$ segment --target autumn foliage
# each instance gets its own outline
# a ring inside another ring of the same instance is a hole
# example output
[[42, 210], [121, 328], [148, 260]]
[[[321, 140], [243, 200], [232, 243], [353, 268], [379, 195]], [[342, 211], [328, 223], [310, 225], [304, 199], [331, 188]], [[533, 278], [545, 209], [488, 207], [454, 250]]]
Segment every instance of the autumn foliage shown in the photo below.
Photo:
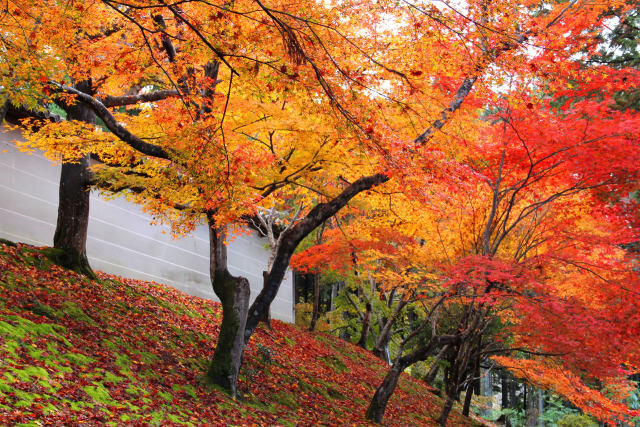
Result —
[[[386, 368], [376, 358], [355, 346], [328, 335], [313, 335], [275, 320], [271, 331], [260, 330], [247, 349], [244, 374], [240, 377], [240, 397], [234, 400], [203, 382], [203, 370], [212, 349], [210, 344], [219, 331], [221, 312], [219, 304], [186, 295], [163, 285], [100, 274], [100, 280], [92, 281], [51, 264], [38, 248], [2, 246], [0, 254], [0, 284], [2, 288], [0, 318], [1, 353], [0, 374], [0, 423], [8, 425], [37, 420], [53, 424], [113, 424], [211, 425], [366, 424], [363, 416], [368, 397]], [[428, 387], [405, 375], [390, 409], [394, 425], [430, 425], [439, 405], [437, 396], [429, 397]], [[474, 425], [470, 421], [456, 415], [456, 425]]]
[[[366, 348], [376, 299], [385, 303], [373, 352], [384, 359], [395, 322], [400, 322], [398, 351], [369, 408], [368, 419], [380, 421], [402, 371], [435, 356], [446, 360], [445, 404], [437, 422], [445, 426], [454, 401], [466, 391], [469, 405], [480, 364], [493, 361], [540, 387], [556, 391], [584, 411], [607, 422], [626, 421], [636, 414], [623, 404], [628, 377], [640, 370], [640, 318], [633, 301], [640, 288], [635, 252], [630, 250], [639, 240], [637, 191], [640, 171], [640, 120], [636, 107], [621, 107], [616, 98], [640, 85], [639, 71], [597, 59], [614, 16], [623, 17], [635, 9], [631, 2], [470, 1], [460, 5], [450, 3], [378, 1], [300, 2], [243, 0], [222, 4], [193, 1], [170, 3], [95, 1], [64, 4], [22, 0], [9, 3], [1, 28], [0, 86], [12, 103], [33, 113], [56, 105], [68, 113], [83, 110], [91, 120], [26, 120], [26, 149], [40, 149], [66, 166], [92, 155], [100, 161], [82, 187], [96, 186], [108, 194], [124, 194], [181, 235], [206, 220], [211, 228], [211, 281], [225, 308], [240, 307], [223, 321], [229, 340], [221, 340], [213, 361], [229, 360], [229, 348], [243, 349], [275, 296], [292, 255], [295, 268], [351, 280], [362, 305], [360, 345]], [[263, 289], [250, 311], [242, 279], [228, 274], [224, 239], [230, 228], [266, 211], [279, 218], [283, 238], [274, 246]], [[242, 351], [236, 351], [234, 361], [212, 380], [232, 378], [225, 386], [235, 393], [235, 378], [242, 361]], [[267, 387], [271, 380], [263, 366], [251, 387]], [[244, 375], [254, 369], [248, 360]]]

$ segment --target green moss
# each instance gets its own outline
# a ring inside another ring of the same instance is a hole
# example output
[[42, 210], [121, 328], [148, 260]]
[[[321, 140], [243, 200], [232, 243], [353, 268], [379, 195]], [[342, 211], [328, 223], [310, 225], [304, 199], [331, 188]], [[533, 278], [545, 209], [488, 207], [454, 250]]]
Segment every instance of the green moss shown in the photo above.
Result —
[[151, 364], [154, 362], [159, 360], [158, 356], [149, 352], [142, 351], [138, 350], [132, 350], [131, 352], [132, 354], [140, 356], [140, 360], [144, 363], [147, 364]]
[[67, 301], [62, 304], [60, 309], [58, 311], [59, 314], [65, 315], [74, 320], [92, 326], [97, 326], [96, 322], [82, 310], [82, 308], [78, 306], [73, 302]]
[[12, 241], [2, 238], [0, 238], [0, 245], [8, 246], [12, 247], [16, 247], [18, 245]]
[[21, 346], [18, 342], [14, 341], [8, 341], [4, 343], [4, 350], [9, 354], [15, 358], [17, 358], [18, 357], [16, 351], [17, 349], [21, 347]]
[[275, 395], [273, 398], [274, 401], [284, 406], [291, 408], [297, 408], [299, 407], [296, 396], [295, 395], [284, 392]]
[[64, 366], [60, 365], [54, 360], [48, 358], [44, 360], [44, 362], [45, 366], [49, 367], [52, 371], [56, 372], [57, 376], [64, 376], [65, 373], [72, 373], [73, 369], [67, 366]]
[[33, 379], [49, 379], [49, 373], [45, 369], [41, 367], [30, 366], [23, 369], [9, 368], [12, 374], [20, 380], [20, 381], [27, 382], [31, 381]]
[[91, 268], [86, 257], [81, 254], [74, 248], [42, 248], [42, 254], [46, 256], [50, 261], [56, 264], [92, 279], [97, 279], [97, 277]]
[[81, 389], [96, 402], [104, 405], [115, 406], [121, 406], [117, 402], [113, 400], [108, 390], [104, 386], [101, 382], [93, 382], [94, 386], [86, 386]]
[[173, 400], [173, 396], [171, 393], [167, 392], [159, 391], [157, 394], [164, 399], [167, 403], [171, 403]]
[[348, 370], [347, 366], [341, 359], [334, 355], [330, 356], [326, 356], [320, 358], [327, 366], [336, 372], [340, 373], [344, 373]]
[[43, 316], [53, 320], [56, 319], [56, 310], [34, 298], [31, 302], [25, 304], [25, 308], [35, 314]]
[[195, 399], [197, 396], [196, 390], [192, 385], [188, 384], [183, 384], [185, 385], [172, 385], [172, 390], [177, 391], [182, 391], [189, 395], [191, 397]]
[[126, 354], [122, 353], [116, 355], [116, 361], [113, 363], [117, 366], [123, 369], [127, 369], [131, 366], [131, 361], [130, 357]]
[[62, 357], [68, 360], [68, 361], [77, 365], [88, 365], [97, 361], [94, 359], [88, 356], [78, 353], [74, 353], [70, 352], [65, 354]]
[[36, 323], [18, 316], [8, 315], [3, 316], [5, 321], [0, 320], [0, 335], [4, 335], [11, 339], [18, 340], [24, 339], [27, 335], [38, 336], [44, 336], [49, 335], [59, 339], [69, 346], [71, 345], [62, 333], [66, 333], [66, 328], [60, 325], [44, 323]]
[[114, 384], [118, 384], [126, 379], [123, 377], [118, 376], [108, 371], [106, 371], [104, 375], [104, 381], [107, 382]]
[[300, 381], [299, 384], [301, 389], [312, 392], [316, 394], [322, 395], [326, 399], [330, 401], [333, 400], [344, 400], [348, 398], [345, 395], [335, 388], [334, 389], [333, 385], [318, 378], [313, 379], [318, 385], [312, 384], [305, 381]]
[[129, 394], [133, 396], [144, 396], [149, 394], [146, 390], [138, 386], [131, 384], [125, 391]]

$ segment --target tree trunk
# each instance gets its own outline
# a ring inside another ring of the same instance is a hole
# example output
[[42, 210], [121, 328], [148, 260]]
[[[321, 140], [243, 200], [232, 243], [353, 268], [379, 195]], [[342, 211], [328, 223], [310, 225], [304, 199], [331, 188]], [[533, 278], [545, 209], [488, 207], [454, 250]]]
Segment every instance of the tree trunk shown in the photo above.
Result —
[[[486, 370], [481, 370], [480, 389], [480, 396], [487, 397], [493, 397], [492, 380], [492, 373], [490, 368]], [[489, 407], [481, 412], [481, 416], [486, 416], [489, 412], [493, 408], [492, 399], [489, 399]]]
[[445, 404], [442, 410], [440, 415], [436, 421], [441, 427], [446, 427], [446, 422], [447, 424], [448, 417], [452, 409], [454, 403], [455, 397], [453, 397], [447, 393]]
[[319, 317], [320, 305], [320, 282], [319, 275], [314, 275], [314, 281], [313, 304], [313, 308], [309, 331], [312, 332], [315, 330], [316, 324]]
[[541, 392], [535, 388], [529, 385], [528, 389], [526, 405], [526, 416], [525, 427], [535, 427], [538, 425], [540, 416], [539, 403]]
[[[372, 351], [374, 355], [382, 360], [386, 363], [390, 363], [389, 356], [387, 349], [391, 336], [391, 331], [395, 322], [402, 310], [407, 304], [406, 300], [402, 299], [397, 304], [392, 314], [384, 321], [384, 325], [382, 325], [380, 333]], [[393, 297], [393, 295], [389, 296], [390, 302]]]
[[373, 349], [372, 348], [372, 353], [377, 357], [384, 362], [388, 364], [390, 363], [389, 354], [387, 350], [388, 342], [390, 337], [388, 333], [384, 335], [380, 335], [377, 340]]
[[480, 362], [479, 357], [475, 357], [473, 368], [469, 376], [463, 409], [462, 414], [468, 417], [470, 412], [471, 399], [474, 393], [479, 394], [480, 388], [479, 384], [480, 380]]
[[400, 376], [406, 366], [398, 361], [396, 361], [389, 370], [382, 383], [378, 388], [375, 393], [366, 412], [366, 417], [367, 419], [377, 423], [381, 423], [389, 400], [395, 389]]
[[459, 348], [457, 356], [454, 349], [454, 353], [455, 357], [452, 355], [453, 360], [451, 364], [447, 369], [448, 373], [446, 376], [444, 391], [445, 389], [445, 403], [441, 412], [436, 422], [442, 427], [446, 427], [447, 420], [458, 394], [458, 381], [459, 375], [458, 366], [460, 349]]
[[440, 363], [439, 365], [440, 360], [444, 357], [449, 348], [449, 345], [445, 345], [438, 354], [434, 360], [432, 365], [427, 375], [423, 378], [428, 384], [432, 386], [436, 378], [440, 368]]
[[[86, 253], [86, 242], [89, 219], [90, 187], [91, 173], [89, 169], [91, 156], [87, 155], [73, 163], [63, 162], [60, 179], [58, 214], [56, 228], [54, 236], [54, 250], [49, 251], [50, 258], [59, 265], [95, 279], [95, 275], [90, 267]], [[95, 113], [86, 105], [79, 101], [71, 105], [61, 104], [67, 114], [69, 120], [76, 120], [91, 124], [97, 123]], [[88, 81], [77, 83], [76, 88], [85, 93], [92, 94], [91, 85]]]
[[365, 311], [362, 323], [362, 327], [359, 342], [358, 340], [358, 345], [362, 348], [366, 350], [368, 337], [370, 330], [370, 324], [372, 313], [372, 306], [371, 302], [367, 301], [365, 305]]
[[[509, 399], [510, 395], [509, 390], [509, 383], [508, 379], [507, 374], [503, 369], [501, 372], [501, 409], [506, 409], [510, 407], [510, 403]], [[505, 427], [511, 427], [511, 423], [507, 417], [502, 416], [505, 423]]]
[[[270, 307], [269, 307], [261, 320], [263, 322], [264, 322], [268, 329], [270, 330], [272, 329], [271, 322], [271, 314]], [[264, 283], [267, 277], [268, 273], [267, 271], [263, 271], [263, 287], [265, 286]]]
[[243, 335], [249, 303], [250, 288], [248, 280], [242, 277], [234, 277], [228, 273], [216, 273], [213, 280], [213, 285], [216, 295], [221, 299], [223, 310], [223, 318], [213, 357], [211, 361], [207, 376], [211, 382], [225, 389], [234, 399], [237, 395], [237, 381], [245, 346]]
[[468, 417], [470, 412], [470, 406], [473, 394], [475, 389], [474, 386], [476, 381], [472, 378], [470, 378], [468, 383], [464, 402], [463, 407], [462, 415], [463, 415]]
[[227, 271], [227, 260], [224, 230], [216, 229], [211, 215], [208, 215], [210, 228], [210, 272], [214, 291], [222, 303], [223, 311], [223, 318], [216, 346], [207, 376], [210, 381], [228, 391], [234, 399], [237, 394], [237, 380], [245, 347], [244, 334], [249, 303], [250, 289], [248, 280], [242, 277], [234, 277]]

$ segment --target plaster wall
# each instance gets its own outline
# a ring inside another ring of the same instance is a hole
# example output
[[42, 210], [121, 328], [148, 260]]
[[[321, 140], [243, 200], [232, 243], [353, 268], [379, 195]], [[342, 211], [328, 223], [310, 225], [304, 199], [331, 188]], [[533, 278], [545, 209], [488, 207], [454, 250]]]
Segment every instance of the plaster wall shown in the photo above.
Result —
[[[209, 280], [208, 231], [205, 225], [200, 226], [190, 235], [177, 239], [171, 238], [168, 227], [161, 225], [150, 225], [151, 218], [136, 205], [120, 197], [107, 201], [92, 191], [87, 246], [88, 257], [93, 269], [137, 279], [150, 280], [169, 285], [189, 294], [216, 300]], [[13, 141], [21, 138], [19, 132], [0, 128], [0, 238], [42, 246], [51, 246], [56, 223], [60, 166], [54, 164], [40, 153], [27, 154], [19, 151]], [[242, 234], [233, 239], [228, 248], [229, 269], [232, 274], [246, 277], [251, 285], [252, 302], [262, 287], [262, 272], [266, 269], [268, 257], [265, 240], [255, 230], [248, 234]], [[278, 294], [272, 305], [272, 317], [284, 321], [293, 322], [293, 278], [290, 270], [286, 275]]]

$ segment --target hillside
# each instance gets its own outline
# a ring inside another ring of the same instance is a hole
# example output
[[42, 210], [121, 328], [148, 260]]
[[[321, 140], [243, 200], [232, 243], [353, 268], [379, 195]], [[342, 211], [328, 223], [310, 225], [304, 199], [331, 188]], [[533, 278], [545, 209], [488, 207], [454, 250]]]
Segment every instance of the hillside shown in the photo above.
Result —
[[[248, 347], [240, 379], [240, 398], [235, 401], [203, 383], [202, 374], [212, 353], [220, 322], [221, 310], [217, 303], [186, 295], [164, 285], [99, 274], [100, 280], [93, 281], [51, 264], [39, 249], [24, 245], [0, 245], [0, 424], [75, 425], [368, 425], [363, 417], [368, 401], [385, 372], [385, 365], [369, 353], [329, 335], [308, 333], [290, 325], [274, 321], [272, 331], [258, 330]], [[404, 375], [387, 411], [387, 425], [431, 425], [443, 403], [420, 382]], [[450, 426], [478, 425], [454, 412]]]

